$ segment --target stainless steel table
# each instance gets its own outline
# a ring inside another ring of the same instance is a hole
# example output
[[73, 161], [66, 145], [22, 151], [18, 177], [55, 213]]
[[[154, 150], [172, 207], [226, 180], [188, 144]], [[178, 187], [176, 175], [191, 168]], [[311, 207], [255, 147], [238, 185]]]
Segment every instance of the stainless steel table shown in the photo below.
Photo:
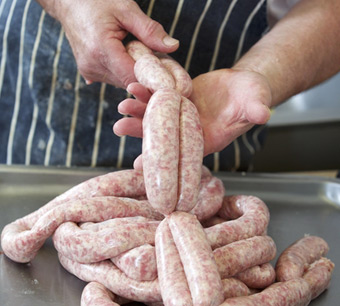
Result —
[[[219, 173], [218, 175], [224, 182], [227, 194], [248, 194], [255, 195], [264, 200], [270, 209], [271, 217], [268, 233], [276, 242], [279, 253], [291, 243], [307, 234], [317, 235], [325, 239], [330, 244], [330, 251], [327, 256], [335, 263], [335, 270], [330, 288], [310, 304], [314, 306], [323, 305], [331, 306], [339, 305], [340, 297], [339, 285], [340, 279], [340, 180], [316, 177], [302, 176], [265, 174]], [[0, 306], [33, 306], [59, 305], [76, 306], [80, 305], [81, 292], [85, 284], [62, 268], [58, 261], [56, 252], [50, 239], [49, 239], [32, 262], [28, 264], [20, 264], [12, 262], [4, 255], [0, 255]], [[78, 183], [90, 178], [113, 170], [93, 170], [31, 167], [14, 167], [0, 166], [0, 229], [10, 222], [29, 213], [43, 205], [54, 197]]]

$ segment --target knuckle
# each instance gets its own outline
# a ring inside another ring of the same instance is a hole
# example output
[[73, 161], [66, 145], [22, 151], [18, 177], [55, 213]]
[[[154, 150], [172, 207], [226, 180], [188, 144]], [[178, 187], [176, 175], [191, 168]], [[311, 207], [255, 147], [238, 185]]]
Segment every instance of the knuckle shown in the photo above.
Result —
[[144, 31], [144, 35], [147, 36], [152, 36], [154, 35], [161, 30], [163, 30], [163, 28], [159, 23], [154, 20], [150, 19], [146, 25], [145, 26]]

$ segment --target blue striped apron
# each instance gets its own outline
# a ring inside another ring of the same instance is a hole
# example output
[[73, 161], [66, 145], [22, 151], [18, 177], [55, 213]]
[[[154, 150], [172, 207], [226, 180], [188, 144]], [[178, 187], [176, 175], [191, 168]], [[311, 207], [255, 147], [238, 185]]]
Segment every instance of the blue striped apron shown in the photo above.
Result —
[[[126, 137], [118, 137], [112, 133], [112, 125], [122, 117], [117, 111], [117, 104], [128, 96], [126, 91], [103, 83], [97, 83], [87, 86], [78, 71], [71, 49], [60, 24], [42, 10], [34, 0], [2, 0], [0, 6], [0, 48], [1, 52], [0, 83], [0, 164], [45, 165], [131, 168], [134, 160], [141, 152], [141, 139]], [[194, 77], [211, 70], [231, 67], [239, 57], [258, 41], [267, 29], [266, 0], [141, 0], [137, 1], [144, 12], [161, 23], [170, 35], [180, 40], [180, 49], [171, 55]], [[231, 170], [246, 171], [251, 169], [252, 156], [261, 147], [266, 128], [257, 126], [237, 139], [221, 152], [209, 155], [204, 159], [204, 163], [212, 170]], [[125, 41], [133, 39], [129, 35]]]

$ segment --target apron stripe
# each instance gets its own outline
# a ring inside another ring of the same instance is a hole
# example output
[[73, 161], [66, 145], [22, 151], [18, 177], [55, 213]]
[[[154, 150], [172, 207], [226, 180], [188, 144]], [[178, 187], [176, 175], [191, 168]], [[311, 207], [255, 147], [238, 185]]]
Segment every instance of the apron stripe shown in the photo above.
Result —
[[209, 71], [211, 71], [215, 69], [216, 62], [220, 49], [221, 42], [222, 36], [224, 32], [225, 27], [230, 17], [232, 11], [236, 4], [238, 0], [233, 0], [229, 7], [224, 19], [219, 29], [219, 30], [215, 47], [213, 54], [212, 60], [210, 66]]
[[172, 24], [170, 29], [169, 34], [171, 37], [173, 36], [179, 19], [183, 6], [184, 0], [179, 0], [176, 11]]
[[[44, 10], [42, 10], [39, 21], [37, 34], [35, 40], [30, 64], [29, 77], [28, 81], [29, 87], [32, 91], [33, 85], [33, 78], [35, 69], [36, 57], [41, 37], [43, 24], [44, 20], [46, 14]], [[39, 112], [39, 108], [37, 103], [38, 102], [34, 101], [33, 111], [30, 129], [29, 132], [26, 144], [26, 148], [25, 165], [30, 165], [31, 159], [31, 153], [33, 140], [37, 123], [38, 116]]]
[[18, 66], [18, 70], [16, 86], [15, 100], [14, 105], [14, 109], [11, 122], [8, 142], [7, 149], [7, 164], [10, 165], [12, 164], [12, 156], [14, 136], [15, 134], [21, 100], [22, 79], [23, 69], [23, 62], [24, 40], [24, 36], [28, 9], [32, 0], [28, 0], [25, 5], [24, 11], [22, 19], [20, 35], [19, 57]]
[[2, 2], [0, 4], [0, 19], [1, 17], [6, 3], [6, 0], [2, 0]]
[[5, 64], [7, 59], [8, 43], [7, 45], [8, 35], [9, 31], [11, 22], [13, 15], [14, 9], [16, 5], [17, 0], [13, 0], [10, 9], [6, 22], [3, 38], [2, 47], [2, 55], [0, 69], [0, 95], [1, 97], [3, 83], [4, 79], [4, 75], [6, 66]]
[[197, 38], [201, 25], [208, 10], [211, 4], [212, 0], [207, 0], [206, 4], [200, 17], [197, 23], [192, 37], [188, 54], [184, 66], [185, 70], [189, 71], [190, 66], [192, 57], [194, 50]]
[[238, 46], [234, 61], [234, 63], [240, 58], [243, 47], [246, 34], [248, 30], [250, 24], [254, 17], [262, 6], [265, 1], [266, 0], [261, 0], [256, 6], [249, 16], [246, 22], [241, 35]]
[[66, 157], [66, 162], [65, 166], [70, 167], [72, 162], [72, 153], [74, 142], [76, 130], [77, 120], [78, 116], [80, 99], [79, 94], [80, 77], [81, 78], [79, 71], [77, 71], [77, 72], [74, 91], [75, 91], [74, 107], [73, 110], [70, 129], [69, 135], [68, 142]]
[[62, 42], [63, 44], [64, 34], [64, 30], [61, 28], [59, 35], [56, 52], [53, 63], [53, 70], [51, 86], [49, 99], [48, 101], [48, 105], [47, 112], [45, 120], [47, 126], [50, 134], [48, 140], [45, 154], [44, 165], [48, 167], [50, 159], [51, 154], [51, 150], [53, 145], [55, 134], [51, 124], [52, 120], [53, 107], [56, 90], [56, 85], [58, 73], [58, 65], [60, 57]]

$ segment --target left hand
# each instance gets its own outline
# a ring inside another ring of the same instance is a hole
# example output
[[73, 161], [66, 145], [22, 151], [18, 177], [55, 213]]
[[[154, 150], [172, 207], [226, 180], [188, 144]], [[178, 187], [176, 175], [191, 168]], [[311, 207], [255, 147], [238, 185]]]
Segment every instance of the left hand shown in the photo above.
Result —
[[[271, 91], [267, 79], [258, 73], [249, 71], [228, 69], [221, 69], [200, 75], [193, 80], [193, 91], [189, 99], [197, 106], [203, 130], [204, 140], [204, 155], [220, 151], [228, 145], [235, 139], [247, 131], [256, 124], [265, 124], [270, 118]], [[132, 116], [124, 118], [116, 122], [114, 129], [115, 134], [122, 136], [127, 135], [135, 137], [142, 137], [142, 120], [147, 102], [151, 95], [148, 91], [139, 84], [135, 83], [128, 86], [128, 91], [136, 97], [136, 99], [127, 99], [121, 102], [118, 108], [120, 113]]]
[[240, 70], [226, 69], [222, 69], [200, 75], [193, 80], [193, 91], [190, 99], [196, 106], [199, 113], [204, 135], [204, 155], [220, 151], [226, 147], [235, 139], [247, 131], [256, 124], [265, 124], [270, 118], [271, 91], [267, 80], [261, 75], [255, 72]]

